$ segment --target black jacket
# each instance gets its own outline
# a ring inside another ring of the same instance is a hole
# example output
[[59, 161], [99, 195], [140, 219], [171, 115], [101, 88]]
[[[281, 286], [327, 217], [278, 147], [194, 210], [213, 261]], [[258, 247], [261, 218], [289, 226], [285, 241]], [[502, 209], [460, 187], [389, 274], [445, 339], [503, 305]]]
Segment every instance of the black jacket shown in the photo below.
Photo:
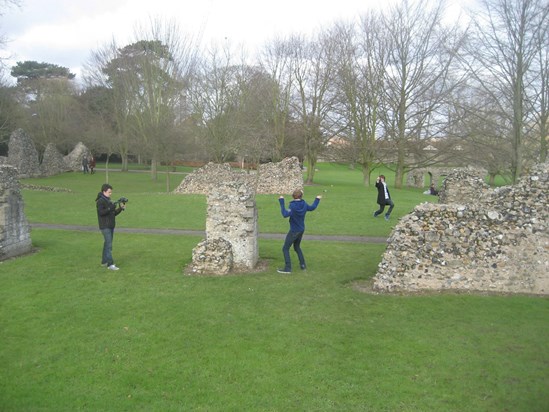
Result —
[[[384, 205], [386, 204], [385, 193], [383, 182], [380, 181], [375, 183], [375, 187], [377, 188], [378, 192], [377, 203], [380, 205]], [[387, 193], [389, 197], [389, 199], [391, 198], [388, 187], [387, 188]]]
[[107, 229], [105, 228], [114, 229], [115, 227], [115, 216], [122, 212], [122, 208], [116, 206], [110, 199], [103, 195], [103, 193], [99, 192], [96, 199], [97, 212], [99, 228], [102, 229]]

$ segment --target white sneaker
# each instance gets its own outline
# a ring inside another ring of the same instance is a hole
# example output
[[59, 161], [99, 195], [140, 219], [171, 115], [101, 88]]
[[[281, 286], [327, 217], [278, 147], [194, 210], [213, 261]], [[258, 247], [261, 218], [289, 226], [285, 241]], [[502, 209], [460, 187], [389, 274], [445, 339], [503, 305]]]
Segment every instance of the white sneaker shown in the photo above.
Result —
[[111, 264], [111, 265], [107, 267], [107, 269], [117, 271], [115, 270], [119, 270], [119, 268], [113, 264]]

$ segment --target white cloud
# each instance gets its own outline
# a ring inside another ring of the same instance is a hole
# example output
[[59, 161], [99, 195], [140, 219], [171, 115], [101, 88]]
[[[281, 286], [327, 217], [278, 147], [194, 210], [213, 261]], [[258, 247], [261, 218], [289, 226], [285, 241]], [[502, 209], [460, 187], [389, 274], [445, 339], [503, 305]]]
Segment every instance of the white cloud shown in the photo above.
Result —
[[177, 21], [183, 34], [203, 34], [204, 44], [227, 40], [236, 45], [244, 45], [250, 52], [274, 36], [292, 33], [309, 33], [336, 20], [356, 18], [370, 8], [386, 6], [388, 2], [384, 0], [280, 0], [269, 2], [254, 0], [179, 0], [24, 0], [23, 8], [8, 10], [0, 21], [0, 29], [12, 40], [2, 55], [12, 57], [9, 62], [29, 60], [43, 61], [67, 67], [77, 73], [92, 51], [110, 42], [113, 38], [120, 44], [126, 44], [132, 40], [134, 29], [139, 23], [146, 26], [151, 18], [159, 18], [167, 21], [173, 19]]

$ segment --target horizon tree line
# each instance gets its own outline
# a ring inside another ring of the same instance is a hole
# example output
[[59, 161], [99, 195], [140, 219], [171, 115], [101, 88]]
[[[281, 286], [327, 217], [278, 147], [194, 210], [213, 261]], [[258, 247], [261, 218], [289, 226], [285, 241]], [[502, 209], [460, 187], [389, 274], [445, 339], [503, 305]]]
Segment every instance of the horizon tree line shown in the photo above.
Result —
[[481, 0], [467, 24], [459, 20], [448, 24], [445, 0], [405, 0], [380, 11], [370, 11], [352, 21], [337, 21], [312, 35], [294, 34], [271, 40], [252, 58], [242, 50], [227, 43], [202, 47], [199, 38], [181, 35], [177, 23], [158, 20], [136, 30], [134, 40], [127, 44], [110, 43], [92, 52], [92, 57], [86, 62], [80, 86], [68, 69], [50, 63], [20, 62], [10, 70], [18, 85], [0, 87], [0, 142], [6, 142], [15, 126], [29, 130], [40, 152], [52, 141], [63, 152], [81, 141], [97, 153], [118, 154], [126, 171], [129, 155], [151, 164], [151, 175], [155, 180], [158, 164], [195, 159], [218, 162], [235, 161], [254, 163], [279, 160], [290, 155], [298, 156], [307, 167], [306, 183], [313, 183], [316, 163], [324, 158], [361, 167], [365, 186], [376, 168], [388, 164], [396, 173], [395, 187], [402, 187], [407, 171], [439, 164], [472, 164], [486, 168], [491, 178], [501, 174], [514, 183], [533, 162], [546, 162], [549, 112], [549, 2], [540, 0]]

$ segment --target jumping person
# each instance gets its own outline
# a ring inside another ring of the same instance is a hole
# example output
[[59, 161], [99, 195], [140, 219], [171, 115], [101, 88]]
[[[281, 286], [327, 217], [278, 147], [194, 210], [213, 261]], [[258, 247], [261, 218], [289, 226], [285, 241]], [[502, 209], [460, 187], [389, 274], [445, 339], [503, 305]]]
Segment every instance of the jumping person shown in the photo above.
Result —
[[306, 263], [300, 245], [305, 229], [305, 216], [307, 212], [315, 210], [320, 202], [321, 196], [317, 196], [311, 205], [307, 204], [302, 198], [304, 192], [300, 189], [296, 189], [292, 195], [293, 199], [289, 204], [289, 209], [285, 209], [285, 204], [284, 197], [280, 195], [279, 200], [282, 215], [285, 219], [289, 217], [290, 229], [286, 236], [284, 244], [282, 249], [285, 262], [285, 269], [278, 269], [277, 272], [287, 274], [291, 273], [292, 269], [290, 254], [289, 250], [292, 245], [298, 257], [301, 269], [306, 270]]
[[112, 248], [115, 224], [115, 217], [123, 211], [126, 207], [125, 203], [120, 203], [118, 207], [111, 200], [112, 190], [112, 186], [106, 183], [102, 185], [101, 190], [98, 194], [96, 200], [97, 213], [99, 226], [104, 238], [104, 242], [102, 256], [102, 260], [101, 264], [111, 270], [120, 270], [114, 263], [112, 255]]
[[379, 210], [375, 211], [373, 215], [375, 217], [383, 213], [385, 206], [389, 204], [389, 208], [385, 215], [385, 220], [389, 220], [390, 215], [394, 207], [394, 204], [391, 198], [387, 185], [385, 181], [385, 175], [381, 175], [377, 177], [375, 185], [378, 191], [377, 202], [380, 206]]

